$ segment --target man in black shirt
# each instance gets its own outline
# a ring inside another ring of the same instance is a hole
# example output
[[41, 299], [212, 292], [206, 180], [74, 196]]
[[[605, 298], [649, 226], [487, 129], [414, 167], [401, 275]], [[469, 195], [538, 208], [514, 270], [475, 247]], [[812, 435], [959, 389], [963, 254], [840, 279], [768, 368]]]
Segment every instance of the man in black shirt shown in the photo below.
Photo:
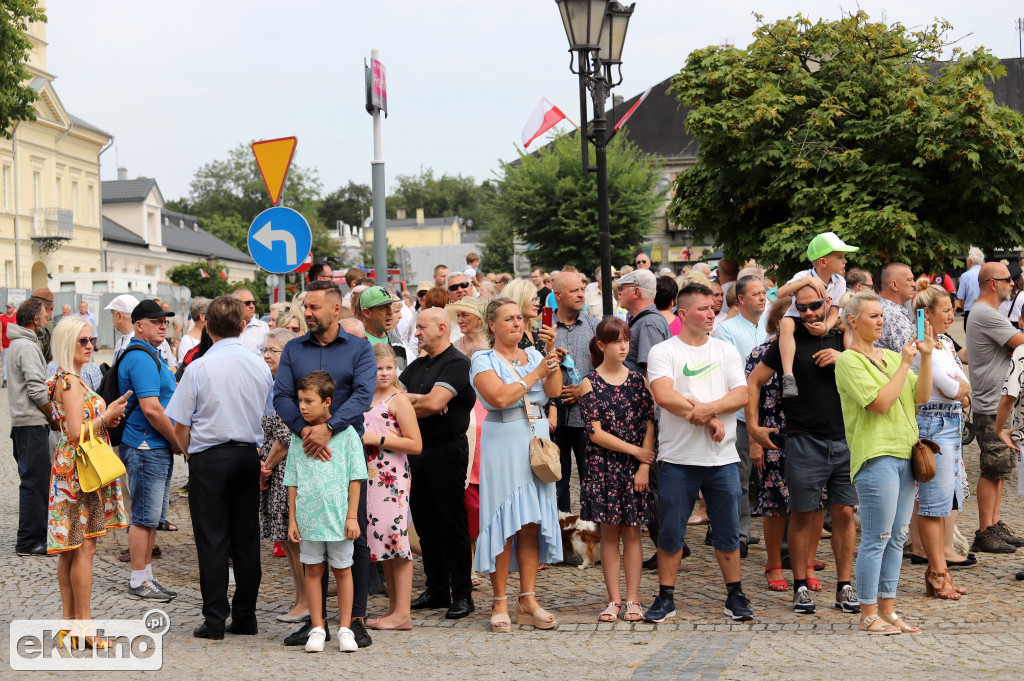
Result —
[[[837, 579], [836, 608], [846, 612], [860, 612], [860, 607], [850, 583], [855, 535], [852, 510], [858, 498], [850, 478], [850, 461], [839, 394], [835, 381], [835, 363], [844, 346], [842, 333], [823, 333], [825, 316], [831, 303], [830, 298], [820, 299], [812, 286], [807, 285], [795, 293], [796, 306], [801, 318], [795, 329], [796, 350], [793, 367], [798, 385], [809, 387], [797, 396], [783, 400], [786, 423], [783, 446], [786, 452], [785, 478], [789, 493], [790, 517], [788, 539], [794, 582], [793, 610], [802, 614], [814, 613], [815, 606], [809, 590], [807, 570], [813, 559], [812, 549], [816, 544], [815, 531], [821, 526], [821, 493], [826, 487], [834, 524], [831, 542], [836, 561]], [[759, 401], [761, 388], [782, 369], [777, 339], [769, 348], [748, 378], [747, 425], [751, 441], [766, 449], [779, 449], [768, 436], [774, 430], [759, 425]], [[755, 463], [759, 470], [764, 465], [762, 454]]]
[[427, 354], [411, 363], [400, 377], [416, 412], [423, 441], [422, 453], [409, 459], [412, 476], [410, 508], [420, 540], [427, 588], [411, 605], [413, 609], [447, 607], [446, 619], [458, 619], [473, 613], [469, 528], [464, 496], [468, 458], [467, 432], [476, 397], [470, 382], [470, 361], [450, 344], [450, 318], [442, 308], [430, 308], [421, 311], [416, 321], [416, 335], [420, 346]]

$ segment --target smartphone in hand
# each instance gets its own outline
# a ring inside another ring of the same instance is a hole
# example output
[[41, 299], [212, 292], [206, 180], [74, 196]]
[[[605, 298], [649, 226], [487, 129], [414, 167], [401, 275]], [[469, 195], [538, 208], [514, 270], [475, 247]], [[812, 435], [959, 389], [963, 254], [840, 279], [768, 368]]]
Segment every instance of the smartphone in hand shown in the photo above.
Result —
[[924, 341], [925, 337], [925, 331], [924, 308], [917, 309], [917, 341], [920, 342]]
[[546, 306], [542, 310], [542, 326], [553, 326], [553, 308]]

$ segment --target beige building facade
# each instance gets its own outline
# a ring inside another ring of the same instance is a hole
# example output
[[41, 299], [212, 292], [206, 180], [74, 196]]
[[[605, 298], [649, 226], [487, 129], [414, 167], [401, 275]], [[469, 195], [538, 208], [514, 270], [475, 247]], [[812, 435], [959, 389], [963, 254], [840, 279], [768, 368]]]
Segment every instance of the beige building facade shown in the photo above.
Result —
[[31, 77], [30, 86], [40, 94], [35, 106], [37, 120], [20, 122], [11, 127], [11, 139], [0, 139], [0, 261], [4, 286], [29, 289], [49, 285], [51, 278], [59, 273], [89, 273], [103, 270], [99, 171], [101, 154], [112, 142], [111, 135], [71, 114], [65, 109], [53, 86], [54, 75], [47, 71], [45, 23], [36, 23], [29, 26], [28, 35], [33, 44], [27, 64]]
[[[406, 248], [424, 246], [456, 245], [462, 242], [462, 225], [459, 218], [455, 216], [432, 218], [425, 218], [423, 209], [417, 209], [415, 218], [406, 218], [405, 210], [399, 209], [395, 220], [386, 220], [386, 230], [388, 245], [394, 248]], [[373, 229], [368, 227], [365, 231], [365, 239], [368, 244], [374, 241]]]

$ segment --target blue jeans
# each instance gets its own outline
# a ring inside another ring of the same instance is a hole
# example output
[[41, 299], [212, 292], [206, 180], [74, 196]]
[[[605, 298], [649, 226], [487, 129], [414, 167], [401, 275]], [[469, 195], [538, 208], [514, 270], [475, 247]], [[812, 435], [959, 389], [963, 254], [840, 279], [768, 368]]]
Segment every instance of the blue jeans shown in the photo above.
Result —
[[660, 505], [660, 531], [658, 539], [658, 548], [668, 552], [682, 551], [689, 516], [697, 500], [699, 491], [703, 493], [713, 537], [713, 545], [715, 549], [728, 552], [739, 549], [740, 535], [740, 513], [741, 489], [737, 463], [720, 466], [700, 466], [675, 464], [663, 461], [656, 463], [658, 470]]
[[854, 480], [859, 502], [861, 525], [861, 539], [856, 561], [856, 587], [858, 600], [863, 605], [876, 605], [878, 598], [895, 598], [903, 556], [903, 548], [914, 506], [915, 489], [911, 461], [890, 456], [881, 456], [869, 460], [862, 465]]
[[920, 406], [916, 419], [919, 427], [920, 437], [931, 439], [939, 445], [941, 453], [934, 456], [936, 467], [936, 475], [930, 482], [918, 484], [919, 515], [933, 517], [947, 517], [951, 515], [954, 498], [958, 501], [957, 508], [962, 508], [962, 488], [959, 463], [961, 458], [963, 417], [960, 404], [929, 403]]
[[164, 513], [165, 500], [168, 500], [168, 493], [173, 463], [173, 456], [169, 448], [161, 448], [144, 450], [121, 444], [119, 454], [127, 469], [132, 504], [131, 513], [131, 524], [153, 528], [157, 527]]

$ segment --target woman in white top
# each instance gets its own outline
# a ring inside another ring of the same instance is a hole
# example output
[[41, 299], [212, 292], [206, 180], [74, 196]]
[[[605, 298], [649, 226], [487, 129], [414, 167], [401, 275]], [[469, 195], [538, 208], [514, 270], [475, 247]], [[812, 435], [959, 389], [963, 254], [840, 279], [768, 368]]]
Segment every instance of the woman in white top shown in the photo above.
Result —
[[176, 359], [179, 364], [183, 361], [186, 354], [190, 350], [198, 345], [200, 341], [203, 328], [205, 324], [205, 318], [207, 309], [212, 300], [204, 297], [197, 297], [192, 299], [190, 307], [190, 315], [193, 325], [189, 331], [182, 337], [178, 346]]
[[[962, 452], [963, 407], [969, 399], [970, 387], [951, 340], [945, 333], [953, 320], [953, 309], [948, 294], [940, 286], [930, 285], [917, 293], [913, 303], [914, 310], [923, 309], [925, 318], [935, 332], [937, 342], [933, 354], [933, 389], [928, 402], [919, 406], [917, 420], [921, 437], [935, 441], [941, 449], [941, 454], [935, 454], [936, 475], [930, 482], [918, 484], [918, 505], [916, 518], [922, 547], [927, 558], [926, 591], [929, 596], [957, 600], [965, 590], [957, 588], [949, 575], [947, 560], [947, 526], [951, 534], [955, 519], [954, 513], [962, 507], [963, 499], [960, 463]], [[961, 564], [970, 560], [953, 555], [961, 560], [950, 561], [954, 567], [967, 567]], [[921, 359], [916, 356], [912, 369], [917, 370]], [[915, 553], [922, 550], [915, 544]]]

